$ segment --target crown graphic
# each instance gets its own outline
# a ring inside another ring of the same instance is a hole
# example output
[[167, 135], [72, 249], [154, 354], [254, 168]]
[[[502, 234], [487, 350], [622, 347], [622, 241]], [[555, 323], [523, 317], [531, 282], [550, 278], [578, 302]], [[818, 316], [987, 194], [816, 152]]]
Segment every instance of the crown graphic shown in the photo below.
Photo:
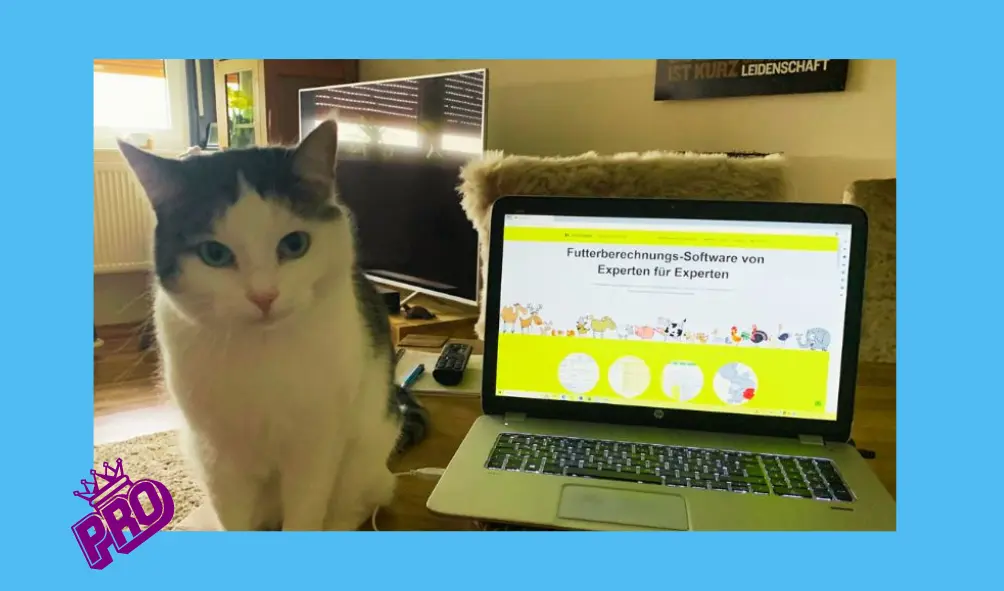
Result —
[[95, 509], [101, 506], [125, 487], [133, 485], [131, 481], [124, 471], [121, 458], [118, 458], [114, 467], [107, 462], [103, 462], [103, 473], [99, 473], [93, 469], [89, 471], [94, 481], [81, 480], [80, 482], [84, 487], [84, 491], [73, 491], [74, 496], [84, 499]]

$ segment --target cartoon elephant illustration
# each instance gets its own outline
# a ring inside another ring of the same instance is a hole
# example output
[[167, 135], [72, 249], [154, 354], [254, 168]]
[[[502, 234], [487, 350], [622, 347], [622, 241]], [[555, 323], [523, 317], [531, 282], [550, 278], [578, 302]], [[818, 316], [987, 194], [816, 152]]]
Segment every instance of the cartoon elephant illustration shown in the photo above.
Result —
[[805, 335], [797, 333], [796, 338], [799, 347], [803, 349], [827, 351], [831, 343], [831, 337], [830, 332], [823, 328], [815, 327], [806, 331]]

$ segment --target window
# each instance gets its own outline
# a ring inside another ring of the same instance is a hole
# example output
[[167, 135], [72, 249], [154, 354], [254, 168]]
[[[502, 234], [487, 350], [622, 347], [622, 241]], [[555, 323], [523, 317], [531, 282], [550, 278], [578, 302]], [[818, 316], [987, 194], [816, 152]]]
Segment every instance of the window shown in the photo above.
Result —
[[94, 60], [94, 127], [122, 129], [169, 129], [171, 122], [167, 81], [164, 60]]
[[482, 131], [484, 123], [482, 119], [485, 111], [484, 94], [485, 77], [483, 72], [479, 71], [455, 75], [444, 79], [445, 99], [444, 112], [446, 119], [446, 130], [441, 139], [443, 149], [475, 154], [481, 153], [483, 149]]
[[[383, 145], [406, 150], [427, 151], [429, 147], [446, 152], [477, 155], [483, 152], [484, 72], [463, 73], [347, 85], [313, 90], [301, 98], [301, 121], [305, 124], [313, 119], [313, 126], [319, 125], [321, 117], [335, 111], [339, 120], [339, 142], [357, 145]], [[306, 135], [314, 128], [302, 130]]]
[[187, 95], [184, 60], [99, 60], [94, 60], [94, 111], [95, 149], [114, 148], [116, 138], [139, 134], [148, 137], [157, 150], [180, 150], [188, 147]]
[[[388, 146], [411, 148], [420, 148], [420, 136], [417, 130], [398, 127], [339, 122], [338, 131], [338, 143], [363, 144], [376, 144]], [[315, 120], [311, 129], [306, 132], [308, 133], [321, 124], [322, 120]]]
[[441, 137], [441, 145], [444, 150], [477, 155], [482, 153], [484, 148], [482, 137], [472, 134], [465, 135], [457, 134], [443, 134]]

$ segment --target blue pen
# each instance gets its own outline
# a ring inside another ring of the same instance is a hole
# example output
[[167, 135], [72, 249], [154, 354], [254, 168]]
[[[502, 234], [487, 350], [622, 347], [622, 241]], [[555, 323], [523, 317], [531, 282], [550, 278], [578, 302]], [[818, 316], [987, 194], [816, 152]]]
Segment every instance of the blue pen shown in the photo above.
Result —
[[410, 389], [411, 387], [419, 378], [424, 372], [425, 368], [424, 364], [418, 364], [408, 375], [403, 381], [402, 386], [405, 389]]

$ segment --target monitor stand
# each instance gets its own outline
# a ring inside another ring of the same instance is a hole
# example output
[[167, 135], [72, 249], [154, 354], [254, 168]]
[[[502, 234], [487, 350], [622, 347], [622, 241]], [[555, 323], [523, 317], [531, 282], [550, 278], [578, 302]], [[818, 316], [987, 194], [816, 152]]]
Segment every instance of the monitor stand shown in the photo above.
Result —
[[434, 318], [430, 319], [408, 318], [405, 313], [389, 314], [393, 343], [396, 347], [407, 335], [420, 335], [464, 339], [476, 339], [475, 325], [479, 315], [478, 309], [425, 294], [403, 289], [400, 293], [401, 306], [407, 305], [413, 308], [419, 306], [431, 312]]
[[417, 296], [421, 295], [421, 292], [413, 291], [408, 295], [404, 297], [399, 301], [402, 306], [409, 302]]

